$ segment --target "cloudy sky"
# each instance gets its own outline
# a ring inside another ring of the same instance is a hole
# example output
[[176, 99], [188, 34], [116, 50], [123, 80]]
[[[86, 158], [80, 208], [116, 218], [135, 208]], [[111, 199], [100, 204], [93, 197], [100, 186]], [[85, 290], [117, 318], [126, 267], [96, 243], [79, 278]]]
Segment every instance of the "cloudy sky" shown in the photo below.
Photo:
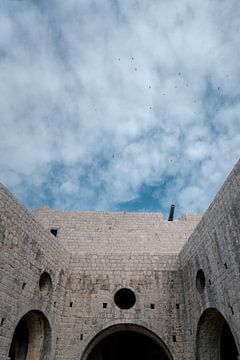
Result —
[[178, 216], [184, 212], [201, 212], [206, 209], [239, 156], [240, 138], [240, 0], [138, 0], [1, 0], [0, 5], [0, 181], [6, 186], [29, 208], [36, 208], [46, 204], [56, 209], [131, 211], [161, 211], [167, 216], [171, 203], [176, 204]]

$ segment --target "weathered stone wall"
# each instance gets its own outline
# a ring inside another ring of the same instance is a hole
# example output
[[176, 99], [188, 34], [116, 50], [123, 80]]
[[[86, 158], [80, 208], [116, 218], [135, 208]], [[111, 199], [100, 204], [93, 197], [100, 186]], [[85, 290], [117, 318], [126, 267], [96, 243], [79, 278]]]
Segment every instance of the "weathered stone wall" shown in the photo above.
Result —
[[[58, 229], [57, 237], [69, 250], [72, 254], [70, 271], [71, 275], [68, 280], [65, 299], [65, 305], [62, 320], [63, 326], [56, 353], [56, 359], [80, 359], [87, 344], [100, 331], [114, 324], [128, 323], [141, 325], [153, 330], [165, 343], [175, 358], [182, 359], [182, 328], [179, 321], [182, 304], [177, 255], [201, 217], [194, 215], [185, 215], [179, 220], [172, 222], [164, 220], [162, 214], [138, 213], [120, 213], [58, 212], [45, 207], [33, 212], [37, 218], [48, 232], [52, 228]], [[121, 310], [114, 304], [114, 295], [117, 290], [124, 287], [134, 290], [137, 300], [135, 306], [128, 310]]]
[[[218, 193], [215, 199], [199, 223], [188, 241], [180, 253], [179, 258], [182, 282], [182, 292], [184, 296], [184, 310], [181, 321], [184, 325], [185, 337], [185, 360], [195, 359], [197, 337], [197, 327], [201, 316], [206, 309], [211, 308], [217, 309], [222, 315], [228, 323], [230, 327], [238, 346], [238, 351], [240, 351], [240, 162], [238, 162], [225, 183]], [[205, 287], [200, 294], [196, 287], [196, 274], [199, 269], [202, 269], [205, 275]], [[209, 318], [209, 326], [208, 331], [210, 331], [211, 323], [214, 319]], [[211, 348], [205, 351], [211, 351]]]
[[181, 219], [171, 222], [164, 220], [162, 214], [154, 213], [121, 213], [115, 212], [111, 213], [107, 212], [71, 212], [53, 211], [47, 207], [43, 207], [34, 212], [35, 217], [43, 226], [47, 230], [54, 228], [58, 229], [57, 236], [61, 242], [71, 253], [100, 253], [104, 254], [109, 253], [140, 253], [163, 254], [173, 253], [178, 254], [201, 218], [199, 215], [184, 215]]
[[[129, 324], [141, 326], [159, 336], [168, 348], [174, 360], [194, 360], [200, 346], [202, 355], [196, 360], [209, 360], [211, 355], [213, 360], [220, 360], [219, 356], [212, 354], [219, 349], [215, 335], [220, 339], [221, 327], [225, 319], [230, 327], [238, 347], [240, 346], [240, 221], [240, 163], [238, 163], [200, 222], [198, 216], [184, 216], [179, 220], [168, 222], [159, 214], [95, 213], [58, 212], [45, 207], [38, 210], [32, 215], [1, 185], [0, 190], [0, 360], [7, 360], [9, 348], [16, 325], [23, 315], [32, 310], [37, 310], [44, 314], [51, 324], [51, 351], [44, 360], [80, 360], [85, 349], [94, 337], [114, 325]], [[114, 302], [114, 294], [121, 288], [130, 288], [136, 296], [136, 304], [128, 310], [120, 310]], [[52, 280], [52, 291], [46, 295], [39, 287], [39, 279], [43, 272], [49, 273]], [[196, 289], [196, 273], [201, 269], [205, 275], [205, 288]], [[57, 238], [50, 234], [50, 228], [58, 229]], [[200, 318], [202, 326], [199, 340], [198, 327]]]
[[[31, 214], [20, 204], [16, 200], [3, 186], [0, 186], [0, 360], [7, 360], [8, 353], [14, 330], [20, 318], [31, 310], [38, 310], [44, 313], [49, 320], [52, 330], [52, 351], [48, 358], [53, 360], [56, 337], [60, 328], [60, 315], [63, 310], [65, 288], [68, 275], [70, 257], [56, 238], [47, 232], [39, 225]], [[51, 276], [53, 287], [51, 292], [47, 295], [42, 294], [39, 288], [39, 278], [44, 271], [48, 272]]]
[[[176, 271], [178, 264], [176, 255], [162, 256], [152, 256], [148, 254], [119, 254], [75, 256], [71, 263], [71, 274], [67, 287], [63, 317], [64, 324], [61, 345], [57, 350], [57, 359], [80, 359], [81, 355], [89, 341], [102, 330], [114, 324], [130, 323], [144, 326], [159, 335], [169, 348], [175, 359], [181, 359], [181, 346], [182, 336], [180, 318], [181, 307], [179, 310], [177, 304], [182, 303], [180, 284], [180, 280]], [[126, 287], [132, 289], [136, 296], [136, 303], [131, 309], [125, 310], [119, 309], [114, 302], [114, 295], [118, 289]], [[174, 335], [177, 341], [173, 342]]]

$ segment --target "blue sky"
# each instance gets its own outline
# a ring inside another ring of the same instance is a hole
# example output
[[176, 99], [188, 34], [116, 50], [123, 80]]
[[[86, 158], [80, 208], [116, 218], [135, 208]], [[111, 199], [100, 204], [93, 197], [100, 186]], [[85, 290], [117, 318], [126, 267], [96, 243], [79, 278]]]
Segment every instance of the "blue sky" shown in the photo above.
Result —
[[28, 208], [36, 208], [46, 204], [55, 209], [78, 210], [134, 211], [160, 211], [167, 215], [170, 204], [176, 204], [178, 215], [187, 212], [204, 212], [239, 157], [240, 135], [240, 2], [233, 0], [224, 1], [152, 0], [143, 1], [119, 0], [51, 0], [1, 0], [0, 5], [0, 172], [0, 181], [10, 189]]

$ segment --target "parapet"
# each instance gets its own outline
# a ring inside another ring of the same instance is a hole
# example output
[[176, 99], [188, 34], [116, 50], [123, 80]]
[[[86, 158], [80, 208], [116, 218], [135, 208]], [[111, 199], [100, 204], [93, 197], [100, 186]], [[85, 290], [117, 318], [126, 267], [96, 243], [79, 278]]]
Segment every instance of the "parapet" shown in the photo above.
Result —
[[168, 254], [178, 254], [190, 235], [193, 231], [200, 219], [200, 215], [185, 215], [181, 219], [170, 222], [164, 219], [163, 215], [159, 213], [95, 212], [76, 212], [56, 211], [52, 210], [47, 207], [43, 207], [34, 211], [34, 215], [47, 231], [55, 230], [54, 232], [59, 239], [70, 252], [75, 254], [94, 253], [100, 254], [117, 253], [129, 253]]

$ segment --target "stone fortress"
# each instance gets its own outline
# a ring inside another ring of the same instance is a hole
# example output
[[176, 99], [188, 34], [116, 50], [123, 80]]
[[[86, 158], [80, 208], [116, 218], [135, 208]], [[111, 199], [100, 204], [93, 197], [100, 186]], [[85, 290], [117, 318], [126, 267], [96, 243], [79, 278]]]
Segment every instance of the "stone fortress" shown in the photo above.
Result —
[[0, 186], [0, 360], [175, 360], [238, 360], [240, 350], [240, 162], [238, 162], [203, 217], [195, 215], [185, 215], [175, 221], [168, 221], [157, 213], [60, 212], [44, 207], [31, 213], [14, 198], [4, 186]]

